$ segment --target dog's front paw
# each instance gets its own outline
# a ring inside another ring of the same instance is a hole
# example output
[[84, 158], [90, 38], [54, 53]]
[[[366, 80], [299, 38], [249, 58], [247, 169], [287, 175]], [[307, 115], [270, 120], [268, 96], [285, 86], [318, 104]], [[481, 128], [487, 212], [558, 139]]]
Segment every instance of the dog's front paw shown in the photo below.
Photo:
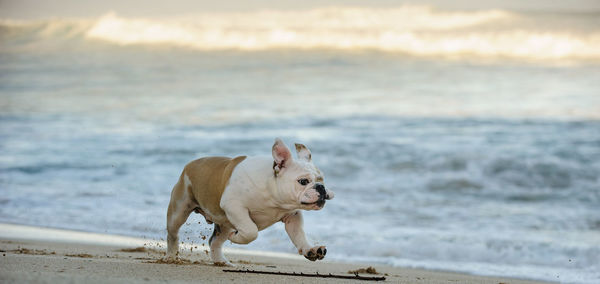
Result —
[[311, 248], [302, 250], [301, 253], [306, 258], [311, 261], [314, 261], [323, 259], [327, 252], [327, 250], [325, 246], [318, 246]]

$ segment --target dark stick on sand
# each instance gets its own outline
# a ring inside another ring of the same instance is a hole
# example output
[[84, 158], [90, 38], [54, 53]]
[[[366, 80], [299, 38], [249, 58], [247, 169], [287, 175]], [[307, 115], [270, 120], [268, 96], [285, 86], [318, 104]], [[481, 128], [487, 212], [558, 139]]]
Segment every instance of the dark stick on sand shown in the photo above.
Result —
[[319, 274], [318, 272], [315, 274], [310, 274], [291, 272], [279, 272], [263, 271], [251, 270], [247, 269], [245, 270], [241, 270], [223, 269], [224, 272], [246, 273], [263, 274], [279, 275], [294, 276], [311, 277], [330, 278], [353, 279], [359, 280], [376, 281], [383, 281], [387, 278], [383, 277], [372, 277], [360, 276], [356, 273], [354, 276], [329, 274]]

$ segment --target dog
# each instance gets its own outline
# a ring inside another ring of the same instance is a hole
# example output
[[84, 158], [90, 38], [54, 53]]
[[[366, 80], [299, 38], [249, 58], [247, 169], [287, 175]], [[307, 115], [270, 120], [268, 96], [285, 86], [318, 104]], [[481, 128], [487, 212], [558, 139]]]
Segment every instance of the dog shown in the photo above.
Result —
[[212, 262], [217, 265], [233, 266], [224, 256], [222, 250], [223, 245], [227, 240], [239, 244], [248, 244], [257, 238], [258, 232], [280, 221], [284, 223], [286, 232], [300, 254], [311, 261], [322, 260], [327, 252], [326, 246], [313, 246], [307, 241], [303, 228], [302, 210], [321, 210], [327, 201], [334, 197], [334, 192], [325, 187], [323, 173], [313, 164], [310, 150], [302, 144], [295, 144], [298, 159], [293, 159], [290, 150], [281, 139], [277, 138], [272, 147], [272, 157], [251, 157], [241, 156], [233, 158], [221, 157], [207, 157], [196, 160], [187, 164], [172, 191], [167, 213], [167, 257], [172, 259], [178, 257], [178, 233], [181, 226], [192, 212], [202, 214], [207, 222], [215, 226], [209, 241]]

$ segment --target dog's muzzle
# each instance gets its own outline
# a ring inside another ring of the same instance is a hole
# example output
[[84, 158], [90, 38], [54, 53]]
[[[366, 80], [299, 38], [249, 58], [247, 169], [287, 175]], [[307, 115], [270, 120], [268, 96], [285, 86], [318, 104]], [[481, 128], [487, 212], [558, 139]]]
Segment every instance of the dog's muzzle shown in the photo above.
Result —
[[332, 199], [332, 196], [329, 195], [326, 190], [324, 185], [320, 183], [318, 183], [312, 188], [318, 193], [319, 197], [318, 197], [317, 201], [310, 203], [304, 202], [300, 202], [304, 205], [309, 205], [314, 204], [321, 208], [324, 206], [326, 200]]

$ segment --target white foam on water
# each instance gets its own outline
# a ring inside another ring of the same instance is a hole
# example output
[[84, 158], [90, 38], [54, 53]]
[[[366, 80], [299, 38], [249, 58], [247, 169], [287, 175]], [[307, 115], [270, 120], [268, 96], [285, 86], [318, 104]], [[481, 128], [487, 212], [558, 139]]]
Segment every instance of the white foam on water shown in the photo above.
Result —
[[279, 49], [299, 49], [303, 50], [328, 49], [349, 51], [372, 50], [418, 56], [432, 56], [458, 58], [478, 57], [483, 58], [513, 58], [523, 60], [600, 60], [600, 31], [597, 22], [590, 20], [588, 29], [574, 28], [566, 26], [559, 29], [545, 27], [553, 18], [537, 19], [534, 25], [528, 15], [500, 10], [458, 11], [445, 11], [426, 6], [400, 6], [396, 8], [334, 7], [295, 11], [265, 11], [228, 13], [210, 12], [167, 18], [138, 18], [124, 17], [110, 12], [96, 19], [78, 20], [62, 19], [32, 22], [4, 20], [0, 23], [8, 32], [9, 38], [30, 39], [56, 37], [64, 40], [76, 38], [100, 41], [118, 45], [176, 46], [206, 51], [215, 50], [238, 50], [249, 51]]

